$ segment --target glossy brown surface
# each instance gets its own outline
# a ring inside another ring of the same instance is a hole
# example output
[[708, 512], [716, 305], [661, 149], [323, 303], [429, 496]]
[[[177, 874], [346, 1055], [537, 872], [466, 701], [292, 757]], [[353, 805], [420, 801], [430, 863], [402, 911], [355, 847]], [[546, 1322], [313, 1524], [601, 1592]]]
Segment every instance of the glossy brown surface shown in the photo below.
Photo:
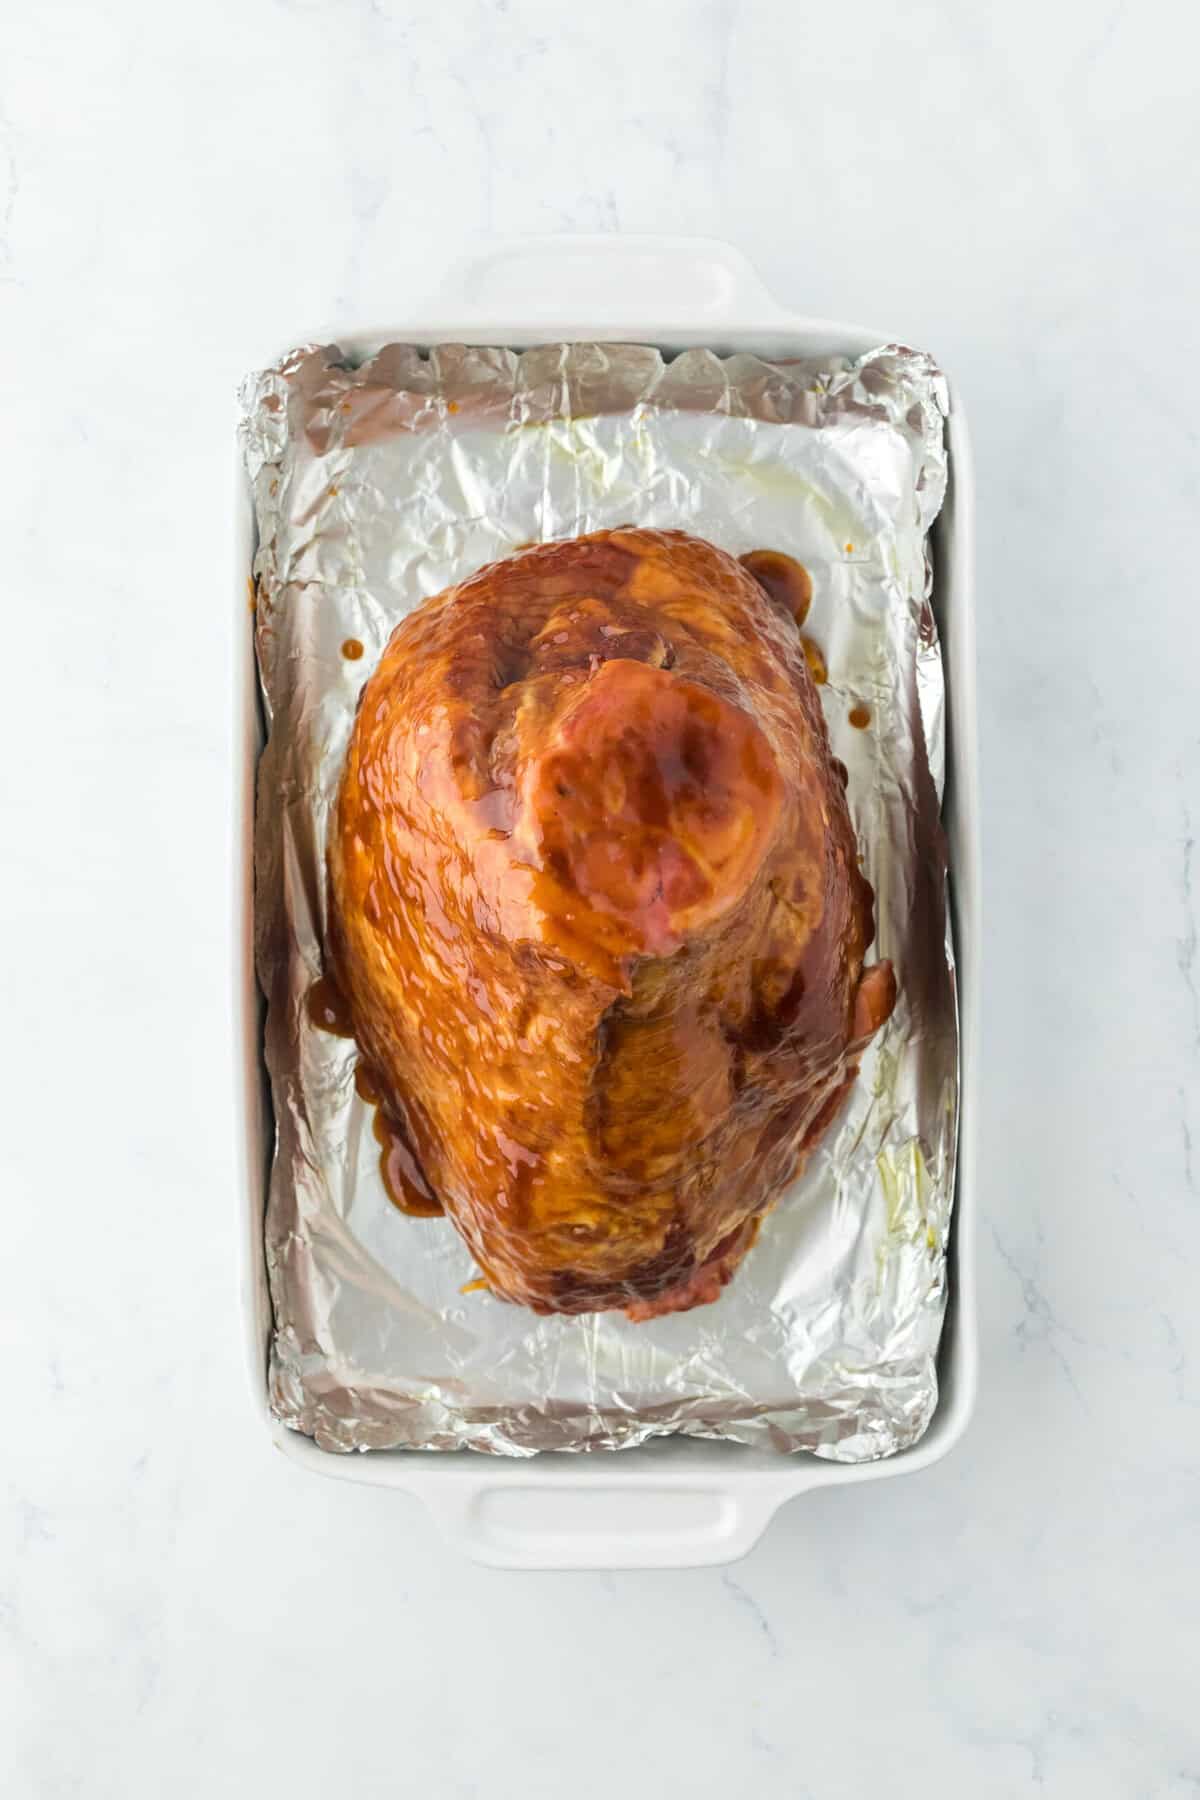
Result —
[[795, 559], [781, 552], [766, 550], [756, 550], [742, 556], [738, 561], [749, 571], [771, 599], [791, 616], [798, 627], [802, 627], [810, 609], [813, 591], [811, 578], [806, 568]]
[[858, 703], [851, 708], [848, 714], [848, 723], [857, 729], [864, 730], [869, 726], [871, 719], [870, 709], [864, 703]]
[[343, 641], [341, 648], [342, 657], [347, 660], [356, 661], [361, 659], [364, 653], [364, 647], [359, 639], [351, 637]]
[[826, 684], [828, 677], [827, 666], [823, 652], [811, 637], [806, 636], [801, 639], [801, 645], [812, 680], [818, 686]]
[[625, 530], [529, 549], [430, 600], [400, 626], [364, 690], [344, 770], [331, 844], [332, 957], [389, 1139], [405, 1144], [404, 1191], [436, 1197], [466, 1239], [494, 1293], [545, 1312], [626, 1308], [634, 1318], [713, 1301], [752, 1242], [760, 1219], [836, 1112], [865, 1041], [890, 1012], [896, 990], [888, 964], [862, 971], [873, 908], [797, 625], [732, 558], [684, 534]]
[[379, 1105], [374, 1118], [373, 1133], [380, 1148], [380, 1172], [390, 1200], [401, 1211], [410, 1216], [429, 1218], [443, 1216], [444, 1209], [440, 1201], [430, 1188], [406, 1131], [386, 1109]]
[[310, 1019], [321, 1029], [338, 1036], [354, 1037], [354, 1027], [347, 1000], [337, 983], [331, 975], [327, 974], [319, 978], [306, 993], [306, 1004]]

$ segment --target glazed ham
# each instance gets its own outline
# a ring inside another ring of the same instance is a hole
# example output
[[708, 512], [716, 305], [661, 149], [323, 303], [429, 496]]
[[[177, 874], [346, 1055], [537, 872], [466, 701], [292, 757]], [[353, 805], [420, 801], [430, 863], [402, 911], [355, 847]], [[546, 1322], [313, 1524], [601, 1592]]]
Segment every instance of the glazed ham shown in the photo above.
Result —
[[686, 534], [625, 529], [527, 549], [429, 600], [399, 626], [363, 692], [341, 783], [330, 847], [332, 968], [360, 1050], [393, 1196], [416, 1211], [444, 1210], [468, 1244], [492, 1293], [543, 1313], [623, 1309], [635, 1319], [715, 1300], [753, 1241], [760, 1222], [830, 1123], [856, 1074], [859, 1054], [895, 1003], [891, 965], [864, 966], [874, 909], [795, 616], [780, 600], [780, 557], [739, 562]]

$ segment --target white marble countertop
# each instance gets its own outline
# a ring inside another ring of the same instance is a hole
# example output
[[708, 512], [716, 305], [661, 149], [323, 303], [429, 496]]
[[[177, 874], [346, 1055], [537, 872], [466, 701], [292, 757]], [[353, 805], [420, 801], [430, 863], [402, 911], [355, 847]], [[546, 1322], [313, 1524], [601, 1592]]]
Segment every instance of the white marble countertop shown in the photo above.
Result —
[[[541, 0], [212, 0], [206, 5], [9, 6], [0, 25], [0, 350], [3, 366], [4, 926], [4, 1470], [0, 1488], [0, 1789], [8, 1800], [273, 1795], [577, 1796], [931, 1797], [1180, 1800], [1200, 1792], [1196, 1622], [1200, 1609], [1200, 748], [1196, 555], [1200, 479], [1193, 356], [1200, 263], [1200, 29], [1171, 4], [795, 7], [766, 0], [617, 0], [587, 9]], [[980, 506], [979, 618], [987, 916], [983, 1074], [982, 1393], [976, 1424], [949, 1461], [915, 1478], [812, 1496], [787, 1507], [749, 1559], [725, 1573], [509, 1575], [458, 1561], [410, 1500], [302, 1475], [272, 1451], [247, 1399], [237, 1312], [228, 976], [229, 518], [234, 384], [245, 370], [313, 321], [399, 316], [464, 245], [494, 231], [708, 232], [737, 242], [796, 310], [870, 320], [941, 355], [971, 405]]]

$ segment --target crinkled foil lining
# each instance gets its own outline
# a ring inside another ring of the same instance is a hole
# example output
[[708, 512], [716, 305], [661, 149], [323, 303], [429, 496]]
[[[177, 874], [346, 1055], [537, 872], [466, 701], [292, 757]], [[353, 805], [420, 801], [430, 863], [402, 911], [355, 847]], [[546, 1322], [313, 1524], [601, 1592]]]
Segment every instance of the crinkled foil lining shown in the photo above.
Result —
[[[669, 360], [651, 348], [581, 344], [527, 350], [387, 347], [357, 369], [336, 348], [306, 347], [244, 384], [242, 441], [258, 514], [256, 641], [269, 733], [258, 776], [255, 950], [268, 1005], [265, 1050], [278, 1129], [264, 1230], [275, 1321], [269, 1385], [276, 1415], [330, 1450], [402, 1446], [511, 1454], [624, 1447], [674, 1432], [852, 1462], [882, 1457], [917, 1441], [935, 1410], [956, 1140], [957, 1023], [940, 812], [944, 738], [943, 673], [931, 608], [927, 535], [945, 494], [944, 382], [927, 356], [888, 346], [854, 361], [779, 363], [693, 350]], [[790, 552], [811, 570], [815, 595], [807, 627], [829, 665], [822, 700], [877, 904], [878, 953], [894, 960], [901, 989], [896, 1014], [867, 1054], [855, 1092], [805, 1174], [767, 1219], [758, 1242], [717, 1304], [635, 1325], [619, 1314], [544, 1318], [464, 1287], [478, 1272], [451, 1225], [398, 1214], [380, 1182], [370, 1111], [354, 1092], [355, 1046], [310, 1024], [304, 996], [322, 972], [326, 831], [358, 694], [398, 621], [425, 598], [529, 540], [563, 538], [624, 523], [688, 529], [736, 554], [763, 547]], [[867, 730], [848, 722], [856, 703], [871, 709]], [[341, 652], [348, 638], [365, 647], [358, 661]]]

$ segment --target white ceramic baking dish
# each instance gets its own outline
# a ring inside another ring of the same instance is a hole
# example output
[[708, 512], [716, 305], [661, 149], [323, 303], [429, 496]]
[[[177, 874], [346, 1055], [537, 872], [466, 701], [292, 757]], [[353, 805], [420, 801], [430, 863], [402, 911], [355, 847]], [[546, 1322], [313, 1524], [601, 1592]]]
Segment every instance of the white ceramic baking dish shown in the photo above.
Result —
[[[235, 1015], [241, 1063], [237, 1102], [243, 1209], [243, 1294], [254, 1395], [277, 1446], [297, 1463], [323, 1474], [400, 1489], [421, 1497], [445, 1534], [477, 1561], [514, 1568], [684, 1567], [730, 1562], [751, 1548], [781, 1504], [814, 1489], [916, 1472], [943, 1457], [963, 1433], [974, 1404], [977, 1365], [974, 1276], [980, 903], [974, 637], [972, 475], [961, 397], [951, 383], [949, 494], [934, 534], [934, 605], [946, 658], [949, 738], [945, 820], [948, 833], [962, 1028], [961, 1125], [950, 1266], [950, 1302], [940, 1352], [940, 1398], [934, 1419], [919, 1445], [884, 1461], [847, 1466], [802, 1455], [774, 1456], [720, 1443], [665, 1438], [630, 1451], [512, 1460], [473, 1453], [373, 1452], [343, 1456], [323, 1451], [270, 1416], [266, 1384], [271, 1308], [264, 1262], [263, 1215], [272, 1126], [262, 1055], [261, 1006], [252, 960], [253, 778], [263, 738], [246, 593], [256, 533], [248, 483], [239, 470], [236, 508]], [[790, 314], [778, 306], [741, 253], [711, 240], [597, 236], [547, 238], [505, 243], [458, 267], [433, 297], [409, 316], [371, 330], [298, 333], [291, 341], [333, 341], [359, 355], [396, 340], [424, 345], [452, 341], [521, 347], [559, 339], [649, 342], [669, 352], [697, 345], [782, 357], [861, 352], [892, 338], [888, 332]]]

